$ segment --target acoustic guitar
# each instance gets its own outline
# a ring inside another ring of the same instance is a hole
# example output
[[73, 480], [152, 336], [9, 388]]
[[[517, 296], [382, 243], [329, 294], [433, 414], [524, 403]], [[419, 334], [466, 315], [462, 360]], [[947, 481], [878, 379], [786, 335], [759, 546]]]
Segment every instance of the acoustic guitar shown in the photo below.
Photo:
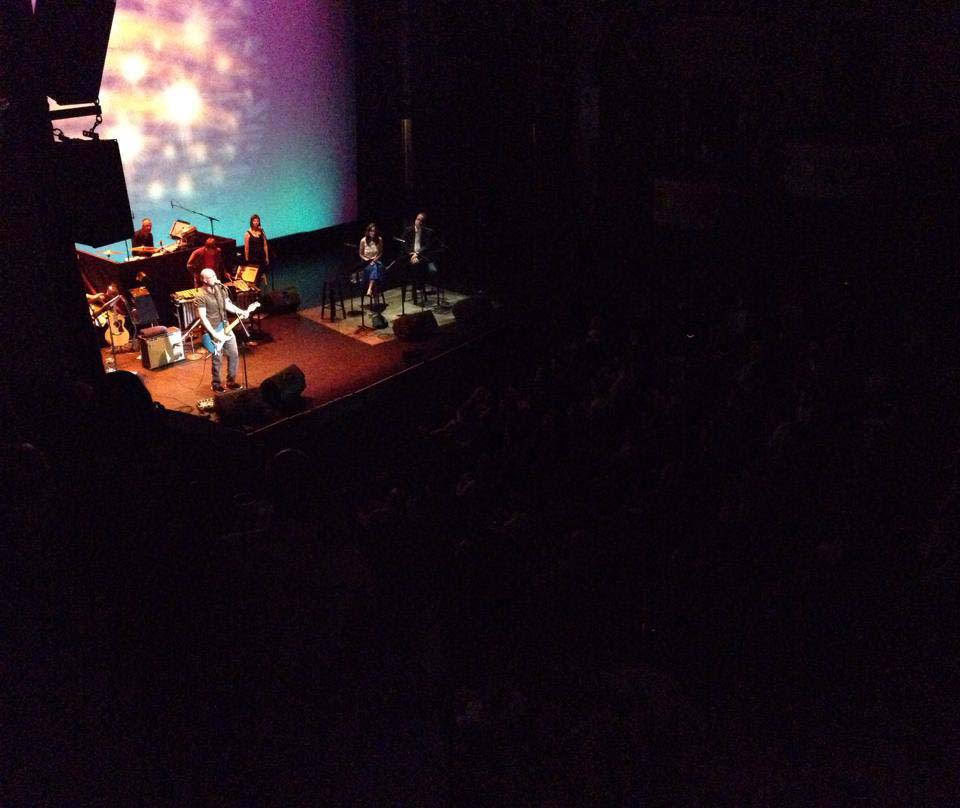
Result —
[[126, 323], [126, 315], [109, 310], [106, 314], [108, 321], [108, 326], [104, 332], [104, 338], [107, 345], [110, 346], [120, 347], [126, 345], [131, 340], [131, 335]]

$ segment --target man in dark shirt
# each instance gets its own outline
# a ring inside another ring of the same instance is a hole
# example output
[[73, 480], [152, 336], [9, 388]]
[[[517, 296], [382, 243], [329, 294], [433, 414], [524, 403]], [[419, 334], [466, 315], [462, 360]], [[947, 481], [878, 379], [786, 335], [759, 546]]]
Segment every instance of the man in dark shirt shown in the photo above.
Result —
[[227, 387], [231, 389], [239, 388], [236, 378], [239, 356], [237, 341], [234, 335], [225, 331], [228, 313], [232, 312], [245, 319], [249, 314], [249, 309], [239, 309], [230, 299], [226, 289], [219, 281], [214, 270], [210, 268], [204, 268], [200, 274], [203, 292], [195, 299], [199, 318], [205, 330], [204, 344], [211, 353], [212, 377], [212, 389], [216, 392], [224, 392], [224, 387], [221, 382], [221, 357], [224, 353], [228, 359]]
[[407, 262], [408, 279], [413, 285], [415, 303], [417, 290], [423, 291], [425, 284], [428, 279], [435, 283], [437, 275], [437, 267], [432, 259], [439, 247], [435, 231], [426, 226], [427, 216], [425, 212], [419, 212], [415, 218], [413, 224], [405, 229], [403, 237]]
[[147, 217], [142, 220], [141, 228], [134, 233], [132, 240], [132, 244], [134, 248], [139, 247], [154, 247], [154, 242], [152, 232], [152, 221]]

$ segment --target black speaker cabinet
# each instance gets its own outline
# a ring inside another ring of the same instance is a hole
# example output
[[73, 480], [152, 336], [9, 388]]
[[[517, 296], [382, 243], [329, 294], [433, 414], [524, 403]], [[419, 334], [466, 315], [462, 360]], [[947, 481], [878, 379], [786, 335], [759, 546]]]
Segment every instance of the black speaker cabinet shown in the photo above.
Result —
[[295, 365], [290, 365], [262, 382], [260, 388], [264, 402], [269, 406], [276, 409], [288, 409], [296, 407], [305, 388], [305, 378], [303, 372]]
[[118, 144], [116, 140], [69, 140], [53, 144], [56, 174], [56, 192], [62, 201], [65, 220], [71, 240], [97, 248], [133, 237], [132, 217]]
[[99, 96], [102, 77], [116, 5], [115, 0], [37, 0], [35, 11], [41, 50], [46, 71], [44, 92], [63, 106], [95, 101]]
[[438, 324], [432, 310], [398, 316], [393, 322], [393, 331], [397, 338], [402, 341], [414, 342], [427, 340], [437, 332]]
[[229, 426], [254, 425], [262, 421], [265, 416], [265, 409], [260, 389], [251, 389], [243, 388], [238, 390], [216, 394], [214, 398], [214, 408], [221, 422]]

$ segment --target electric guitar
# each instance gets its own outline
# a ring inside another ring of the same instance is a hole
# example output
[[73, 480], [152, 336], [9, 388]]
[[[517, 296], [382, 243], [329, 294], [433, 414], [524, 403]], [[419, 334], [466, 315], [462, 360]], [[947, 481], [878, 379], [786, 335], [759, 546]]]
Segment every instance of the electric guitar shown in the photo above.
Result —
[[[222, 347], [225, 341], [215, 340], [209, 333], [205, 333], [202, 339], [202, 343], [207, 350], [213, 355], [218, 355], [222, 352]], [[225, 326], [222, 321], [215, 330], [218, 333], [225, 333], [229, 336], [242, 318], [238, 316], [235, 320]], [[253, 302], [246, 310], [246, 317], [260, 307], [260, 302]]]

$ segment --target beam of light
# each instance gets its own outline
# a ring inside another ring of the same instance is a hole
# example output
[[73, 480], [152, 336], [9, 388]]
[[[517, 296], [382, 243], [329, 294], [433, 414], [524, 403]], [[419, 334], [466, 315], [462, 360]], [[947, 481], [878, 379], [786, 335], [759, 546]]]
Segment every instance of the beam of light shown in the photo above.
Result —
[[202, 110], [203, 104], [201, 96], [195, 85], [191, 82], [186, 80], [180, 80], [168, 86], [163, 92], [164, 116], [168, 122], [188, 127], [199, 120]]
[[133, 85], [137, 85], [147, 74], [149, 67], [148, 61], [141, 54], [130, 54], [123, 57], [120, 67], [121, 74], [126, 82]]
[[107, 134], [118, 141], [124, 164], [132, 167], [136, 163], [137, 159], [143, 151], [146, 144], [146, 138], [141, 128], [125, 120], [107, 130]]
[[207, 44], [210, 38], [210, 27], [207, 18], [200, 9], [195, 9], [187, 18], [183, 23], [182, 32], [182, 42], [187, 46], [196, 50], [202, 50]]

